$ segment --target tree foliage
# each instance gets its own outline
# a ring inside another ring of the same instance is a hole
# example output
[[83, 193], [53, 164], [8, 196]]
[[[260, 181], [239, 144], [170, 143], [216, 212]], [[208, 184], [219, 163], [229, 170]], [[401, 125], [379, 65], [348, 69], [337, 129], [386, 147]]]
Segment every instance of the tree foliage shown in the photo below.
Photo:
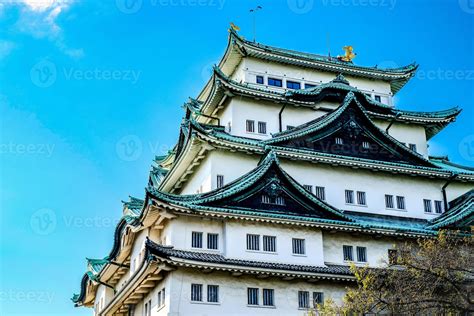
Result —
[[474, 268], [473, 237], [462, 238], [455, 234], [444, 231], [439, 233], [438, 238], [428, 239], [421, 239], [416, 242], [402, 244], [397, 247], [397, 255], [393, 262], [387, 264], [388, 268], [351, 267], [357, 281], [357, 287], [349, 289], [342, 306], [337, 306], [331, 301], [314, 309], [314, 315], [355, 315], [368, 314], [376, 315], [380, 314], [397, 315], [470, 315], [474, 313]]

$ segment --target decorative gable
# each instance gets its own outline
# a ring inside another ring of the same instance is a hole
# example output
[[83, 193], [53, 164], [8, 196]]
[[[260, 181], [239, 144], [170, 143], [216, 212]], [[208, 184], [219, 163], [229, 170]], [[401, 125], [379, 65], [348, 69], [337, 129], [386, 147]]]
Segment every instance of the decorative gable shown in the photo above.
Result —
[[333, 112], [289, 131], [276, 134], [274, 138], [266, 142], [273, 146], [308, 150], [331, 154], [349, 156], [359, 158], [390, 162], [433, 167], [434, 165], [415, 152], [411, 150], [377, 127], [366, 114], [352, 92], [349, 92], [341, 106]]

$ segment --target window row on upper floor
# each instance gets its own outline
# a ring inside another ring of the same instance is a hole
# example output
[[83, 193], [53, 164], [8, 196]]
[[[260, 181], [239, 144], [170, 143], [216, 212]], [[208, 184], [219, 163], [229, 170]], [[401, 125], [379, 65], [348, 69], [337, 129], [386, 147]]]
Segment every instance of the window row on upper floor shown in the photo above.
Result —
[[[261, 85], [265, 85], [271, 87], [284, 88], [292, 90], [303, 89], [308, 89], [313, 88], [317, 86], [322, 83], [302, 81], [295, 79], [287, 79], [289, 78], [273, 75], [262, 75], [255, 75], [255, 83]], [[371, 92], [367, 91], [363, 91], [365, 95], [374, 100], [378, 102], [383, 103], [388, 105], [390, 101], [390, 96], [379, 93]]]

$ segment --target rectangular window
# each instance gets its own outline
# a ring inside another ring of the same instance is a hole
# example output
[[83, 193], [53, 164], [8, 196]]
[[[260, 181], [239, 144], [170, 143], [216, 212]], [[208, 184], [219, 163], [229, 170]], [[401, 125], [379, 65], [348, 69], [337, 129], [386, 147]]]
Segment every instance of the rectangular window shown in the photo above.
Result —
[[260, 235], [252, 234], [247, 234], [247, 250], [256, 250], [256, 251], [260, 250], [259, 245]]
[[354, 191], [350, 190], [345, 190], [345, 200], [346, 204], [354, 204]]
[[369, 149], [370, 147], [370, 143], [367, 141], [363, 141], [362, 143], [362, 147], [365, 149]]
[[417, 151], [417, 147], [416, 144], [409, 144], [409, 147], [411, 150], [416, 152]]
[[375, 101], [380, 102], [381, 102], [381, 96], [379, 95], [375, 95], [374, 97]]
[[202, 291], [203, 285], [201, 284], [191, 284], [191, 301], [195, 301], [200, 302], [202, 301]]
[[144, 316], [148, 316], [151, 315], [151, 305], [150, 307], [151, 303], [150, 305], [151, 302], [146, 302], [144, 306]]
[[263, 236], [263, 251], [270, 252], [276, 252], [276, 237], [274, 236]]
[[194, 248], [202, 248], [203, 246], [202, 240], [203, 238], [203, 233], [201, 232], [192, 232], [192, 245], [190, 245]]
[[256, 78], [256, 83], [260, 84], [264, 84], [264, 77], [262, 76], [257, 75]]
[[268, 204], [281, 205], [285, 205], [285, 201], [284, 198], [279, 196], [275, 197], [270, 197], [266, 195], [262, 195], [262, 203]]
[[274, 306], [274, 290], [272, 289], [263, 289], [263, 306]]
[[401, 210], [404, 210], [405, 208], [405, 197], [401, 196], [397, 196], [396, 198], [397, 202], [397, 208]]
[[438, 200], [437, 200], [434, 201], [435, 205], [435, 212], [439, 214], [443, 213], [443, 202]]
[[356, 248], [357, 254], [357, 261], [360, 262], [367, 262], [367, 252], [366, 247], [358, 247]]
[[207, 236], [207, 248], [209, 249], [213, 249], [217, 250], [218, 248], [218, 234], [214, 233], [208, 233]]
[[432, 207], [431, 200], [427, 199], [426, 199], [423, 200], [424, 208], [424, 212], [427, 213], [431, 213], [432, 211]]
[[282, 81], [281, 79], [273, 78], [269, 77], [268, 80], [268, 85], [271, 86], [282, 87]]
[[252, 133], [256, 132], [255, 131], [255, 121], [251, 120], [246, 120], [246, 131]]
[[292, 241], [293, 254], [305, 255], [305, 239], [301, 239], [293, 238]]
[[306, 90], [307, 89], [308, 89], [316, 87], [317, 86], [313, 84], [305, 83], [304, 85]]
[[217, 182], [216, 180], [217, 184], [217, 188], [220, 188], [224, 186], [224, 175], [217, 175], [216, 178]]
[[325, 200], [325, 188], [320, 186], [316, 186], [315, 189], [315, 193], [316, 197], [322, 200]]
[[216, 303], [219, 302], [219, 286], [217, 285], [208, 285], [207, 288], [207, 301], [210, 302]]
[[343, 245], [343, 260], [346, 261], [353, 261], [353, 247], [349, 245]]
[[248, 293], [248, 305], [259, 305], [259, 289], [257, 288], [248, 288], [247, 295]]
[[324, 296], [322, 292], [313, 292], [313, 306], [316, 307], [318, 305], [323, 305], [324, 301]]
[[158, 308], [159, 308], [165, 305], [165, 288], [162, 289], [162, 290], [158, 292], [157, 297], [157, 304]]
[[262, 134], [266, 134], [267, 132], [266, 126], [266, 122], [263, 122], [259, 121], [258, 124], [258, 133]]
[[398, 258], [398, 253], [396, 249], [389, 249], [388, 252], [388, 256], [389, 264], [393, 265], [397, 264]]
[[394, 202], [393, 195], [385, 195], [385, 202], [386, 208], [393, 209], [394, 207]]
[[291, 81], [287, 81], [287, 83], [286, 84], [288, 89], [301, 89], [301, 84], [299, 82]]
[[357, 191], [357, 203], [360, 205], [367, 205], [366, 202], [366, 193], [361, 191]]
[[307, 291], [298, 291], [298, 307], [301, 308], [309, 308], [309, 292]]
[[336, 137], [335, 139], [335, 143], [338, 145], [343, 145], [343, 139], [339, 137]]
[[313, 189], [312, 191], [312, 185], [303, 185], [304, 188], [308, 191], [312, 193]]

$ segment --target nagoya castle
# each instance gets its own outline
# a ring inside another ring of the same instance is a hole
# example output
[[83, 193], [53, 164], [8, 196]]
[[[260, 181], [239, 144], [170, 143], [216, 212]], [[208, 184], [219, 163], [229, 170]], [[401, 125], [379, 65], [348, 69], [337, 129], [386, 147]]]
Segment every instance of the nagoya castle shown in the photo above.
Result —
[[351, 47], [345, 47], [346, 55], [333, 57], [278, 48], [246, 40], [231, 27], [225, 52], [200, 94], [186, 101], [177, 144], [167, 155], [158, 157], [153, 161], [144, 196], [132, 197], [123, 203], [123, 214], [115, 230], [112, 249], [100, 259], [87, 259], [87, 269], [72, 300], [76, 306], [92, 308], [95, 315], [304, 315], [316, 305], [329, 300], [341, 303], [347, 289], [356, 285], [349, 265], [385, 267], [396, 258], [397, 243], [435, 236], [440, 229], [464, 230], [473, 225], [474, 203], [474, 168], [455, 164], [446, 157], [430, 157], [427, 143], [457, 118], [461, 111], [457, 108], [428, 112], [401, 110], [394, 103], [394, 97], [415, 74], [417, 64], [388, 69], [355, 65]]

